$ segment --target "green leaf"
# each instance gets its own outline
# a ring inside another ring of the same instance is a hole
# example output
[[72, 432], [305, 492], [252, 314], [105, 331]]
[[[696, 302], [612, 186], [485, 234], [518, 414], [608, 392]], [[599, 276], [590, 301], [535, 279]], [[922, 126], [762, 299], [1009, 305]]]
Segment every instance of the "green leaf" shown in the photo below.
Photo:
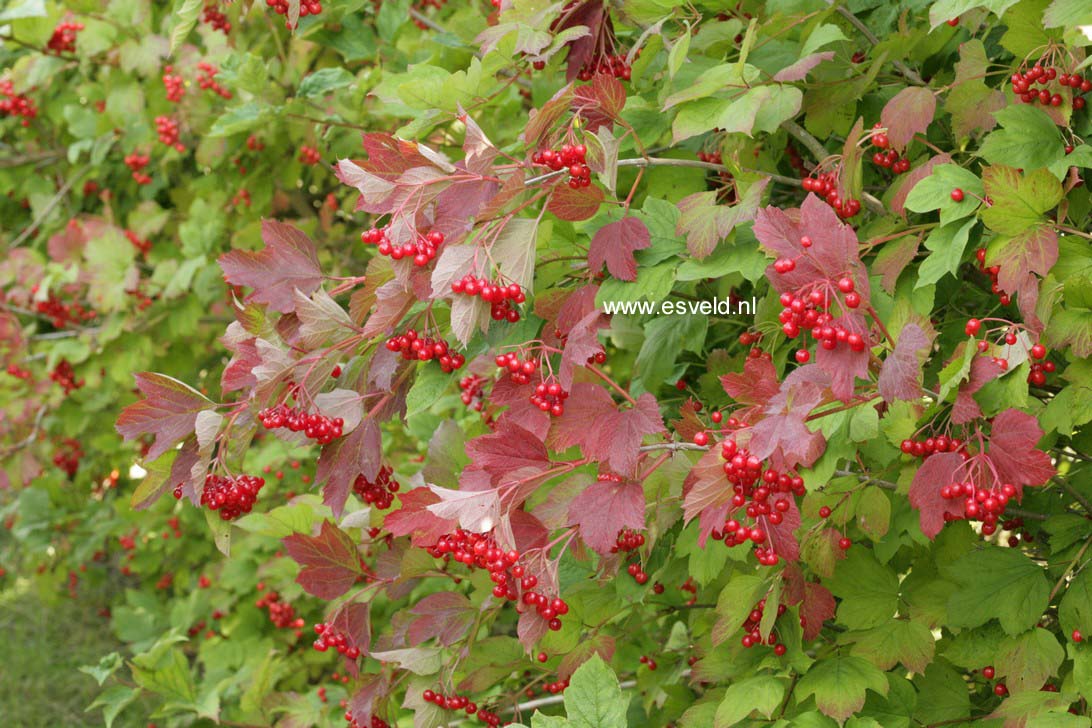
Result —
[[0, 22], [28, 18], [45, 17], [47, 14], [46, 6], [44, 0], [16, 0], [8, 4], [0, 13]]
[[99, 707], [103, 708], [103, 718], [106, 728], [111, 728], [114, 721], [124, 708], [133, 702], [142, 693], [139, 688], [122, 685], [113, 685], [101, 693], [87, 709], [89, 711]]
[[878, 540], [884, 537], [889, 530], [891, 514], [891, 502], [887, 494], [879, 488], [874, 486], [869, 486], [862, 491], [855, 505], [855, 514], [858, 525], [872, 540]]
[[930, 24], [934, 28], [953, 18], [957, 18], [967, 11], [980, 7], [986, 8], [1000, 18], [1006, 10], [1016, 4], [1020, 0], [939, 0], [932, 5], [929, 12]]
[[936, 647], [934, 638], [930, 630], [924, 625], [918, 622], [896, 619], [892, 619], [885, 623], [865, 632], [847, 633], [842, 639], [847, 642], [854, 642], [852, 654], [865, 658], [882, 670], [888, 670], [900, 663], [913, 672], [922, 673], [932, 661]]
[[674, 78], [685, 61], [689, 53], [691, 36], [689, 32], [686, 32], [673, 44], [668, 54], [668, 68], [670, 77]]
[[309, 98], [324, 96], [334, 90], [348, 86], [355, 82], [355, 76], [340, 66], [322, 69], [310, 74], [303, 79], [297, 91], [298, 96]]
[[385, 41], [392, 41], [407, 19], [410, 4], [410, 0], [385, 0], [380, 6], [376, 21], [376, 29], [380, 38]]
[[87, 665], [79, 667], [80, 672], [86, 673], [94, 678], [100, 686], [123, 665], [123, 661], [118, 652], [113, 652], [103, 657], [102, 657], [97, 665]]
[[1047, 170], [1042, 169], [1023, 175], [1015, 168], [1004, 166], [994, 166], [984, 169], [983, 176], [985, 192], [991, 199], [993, 204], [982, 212], [982, 217], [987, 227], [1001, 234], [1015, 235], [1043, 222], [1043, 215], [1058, 205], [1064, 195], [1061, 183]]
[[538, 711], [532, 715], [530, 728], [569, 728], [573, 724], [564, 717], [545, 715]]
[[842, 722], [863, 707], [868, 689], [885, 696], [889, 688], [888, 683], [882, 672], [869, 662], [859, 657], [838, 655], [820, 661], [814, 664], [800, 680], [796, 689], [797, 696], [802, 699], [813, 695], [820, 712]]
[[1018, 550], [985, 546], [962, 557], [948, 567], [949, 577], [961, 586], [949, 600], [949, 622], [954, 627], [978, 627], [996, 617], [1007, 634], [1016, 635], [1035, 625], [1046, 608], [1050, 591], [1050, 585], [1042, 568]]
[[272, 108], [267, 105], [254, 102], [248, 102], [230, 109], [217, 118], [208, 132], [207, 136], [211, 138], [224, 137], [254, 130], [268, 123], [273, 112]]
[[1003, 164], [1031, 170], [1047, 167], [1064, 156], [1064, 142], [1057, 126], [1048, 114], [1038, 106], [1029, 104], [1011, 104], [993, 114], [1003, 127], [992, 132], [984, 139], [978, 154], [992, 164]]
[[863, 549], [852, 549], [845, 560], [838, 563], [834, 576], [824, 582], [833, 594], [841, 599], [837, 612], [838, 622], [852, 629], [865, 629], [881, 625], [892, 619], [897, 609], [899, 589], [898, 578], [892, 570], [879, 563], [870, 551]]
[[1053, 28], [1057, 27], [1068, 28], [1092, 24], [1092, 9], [1085, 0], [1053, 0], [1043, 15], [1043, 23], [1046, 27]]
[[954, 669], [945, 660], [937, 660], [928, 666], [923, 675], [914, 676], [914, 683], [918, 691], [917, 709], [914, 714], [915, 720], [922, 725], [961, 720], [970, 716], [970, 697], [964, 675]]
[[715, 713], [714, 728], [727, 728], [738, 724], [745, 718], [756, 712], [766, 718], [771, 718], [783, 700], [785, 691], [785, 684], [782, 680], [772, 676], [764, 675], [738, 681], [729, 686]]
[[195, 26], [199, 15], [204, 5], [204, 0], [183, 0], [182, 4], [174, 14], [174, 21], [170, 36], [170, 54], [174, 54], [190, 34]]
[[847, 40], [847, 39], [841, 28], [833, 24], [822, 24], [815, 27], [803, 45], [799, 55], [801, 58], [809, 55], [817, 51], [824, 46], [836, 41]]
[[181, 650], [173, 646], [161, 644], [149, 652], [135, 657], [131, 666], [134, 681], [143, 688], [169, 699], [191, 702], [197, 697], [188, 661]]
[[946, 275], [955, 274], [962, 259], [971, 231], [977, 222], [974, 217], [964, 222], [954, 222], [934, 229], [925, 242], [925, 247], [932, 251], [919, 267], [916, 289], [934, 284]]
[[[930, 175], [916, 184], [906, 198], [905, 207], [914, 212], [941, 211], [941, 226], [974, 214], [984, 193], [983, 183], [975, 174], [955, 164], [945, 164], [936, 166]], [[961, 202], [956, 202], [951, 198], [954, 189], [961, 189], [965, 196]]]
[[626, 712], [629, 701], [623, 697], [616, 675], [597, 653], [573, 673], [570, 684], [564, 694], [564, 703], [569, 720], [575, 728], [613, 728], [626, 725]]
[[[1063, 634], [1071, 634], [1075, 630], [1079, 630], [1085, 635], [1092, 634], [1092, 569], [1082, 568], [1069, 583], [1060, 601], [1058, 615]], [[1088, 532], [1088, 522], [1084, 520], [1084, 527], [1081, 537], [1086, 539]]]
[[1021, 635], [1009, 638], [1001, 644], [995, 664], [999, 675], [1004, 676], [1006, 685], [1011, 693], [1031, 690], [1038, 691], [1046, 682], [1049, 677], [1056, 674], [1065, 657], [1064, 649], [1052, 633], [1042, 628], [1035, 628]]
[[[714, 646], [723, 643], [739, 630], [756, 604], [768, 590], [769, 586], [765, 579], [750, 574], [734, 574], [729, 582], [720, 592], [715, 609], [717, 619], [712, 631], [712, 639]], [[709, 542], [706, 546], [714, 546], [717, 544]]]

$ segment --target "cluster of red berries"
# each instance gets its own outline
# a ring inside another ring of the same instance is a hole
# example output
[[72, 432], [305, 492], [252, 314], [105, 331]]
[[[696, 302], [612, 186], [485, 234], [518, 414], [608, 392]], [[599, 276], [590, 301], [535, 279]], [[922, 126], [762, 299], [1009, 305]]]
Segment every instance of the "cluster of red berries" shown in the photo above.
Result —
[[8, 374], [18, 379], [29, 381], [33, 375], [29, 369], [20, 368], [17, 364], [12, 363], [8, 365], [6, 370]]
[[141, 154], [138, 152], [134, 152], [125, 156], [124, 160], [124, 164], [131, 170], [133, 179], [140, 185], [150, 184], [153, 179], [142, 171], [150, 162], [150, 156], [146, 154]]
[[[34, 308], [35, 312], [49, 318], [52, 326], [56, 329], [60, 329], [69, 324], [93, 319], [97, 317], [97, 313], [92, 310], [84, 308], [79, 302], [64, 303], [51, 291], [45, 301], [34, 301]], [[31, 289], [31, 294], [35, 296], [40, 288], [36, 283]]]
[[179, 141], [180, 132], [179, 123], [175, 120], [166, 116], [157, 116], [155, 122], [158, 138], [160, 142], [167, 146], [174, 147], [177, 152], [185, 152], [185, 147]]
[[[844, 327], [833, 323], [833, 316], [826, 310], [831, 302], [830, 293], [819, 288], [814, 288], [805, 295], [783, 292], [779, 299], [783, 309], [779, 315], [783, 333], [790, 339], [798, 337], [802, 330], [809, 331], [825, 350], [832, 351], [840, 344], [844, 344], [855, 352], [863, 352], [867, 346], [867, 340], [862, 335], [848, 330]], [[854, 290], [855, 285], [851, 278], [843, 277], [837, 283], [838, 290], [843, 294], [842, 301], [845, 309], [855, 309], [861, 305], [861, 295]], [[803, 365], [811, 358], [806, 348], [796, 351], [796, 360]]]
[[85, 28], [84, 24], [77, 22], [69, 21], [65, 21], [58, 24], [54, 29], [50, 38], [47, 43], [47, 52], [57, 55], [61, 55], [64, 53], [71, 53], [75, 51], [78, 33]]
[[[1053, 361], [1036, 361], [1031, 363], [1030, 370], [1027, 379], [1028, 383], [1038, 386], [1044, 385], [1046, 381], [1046, 375], [1055, 371], [1056, 367]], [[1037, 343], [1031, 350], [1031, 354], [1033, 358], [1042, 359], [1046, 354], [1045, 347]], [[1036, 356], [1036, 348], [1042, 349], [1042, 356]]]
[[985, 262], [986, 256], [986, 248], [980, 248], [976, 250], [976, 259], [980, 271], [988, 276], [991, 281], [991, 293], [996, 294], [1001, 305], [1006, 306], [1010, 304], [1011, 300], [1010, 296], [1001, 289], [997, 279], [1001, 268], [998, 265], [986, 266]]
[[489, 726], [500, 726], [500, 716], [484, 708], [480, 708], [466, 696], [457, 694], [446, 695], [426, 688], [422, 694], [423, 699], [447, 710], [463, 710], [468, 717], [476, 715], [479, 720]]
[[439, 361], [443, 372], [448, 373], [457, 370], [465, 364], [465, 357], [460, 353], [453, 351], [445, 339], [435, 339], [431, 337], [420, 338], [415, 329], [408, 329], [405, 333], [393, 336], [387, 340], [386, 347], [389, 351], [400, 353], [405, 360], [429, 361], [435, 359]]
[[126, 229], [124, 233], [126, 237], [133, 246], [140, 254], [145, 255], [151, 250], [152, 244], [149, 240], [140, 238], [134, 231]]
[[[909, 171], [911, 165], [909, 159], [901, 157], [895, 150], [889, 149], [890, 143], [887, 133], [877, 132], [871, 138], [872, 145], [878, 149], [887, 151], [878, 151], [873, 154], [872, 160], [874, 164], [883, 168], [890, 169], [896, 174], [901, 174]], [[872, 128], [881, 129], [882, 125], [878, 123]]]
[[908, 438], [903, 440], [900, 445], [901, 451], [914, 457], [925, 459], [936, 453], [959, 452], [964, 448], [964, 443], [961, 439], [944, 435], [939, 435], [935, 437], [928, 437], [918, 440]]
[[834, 209], [838, 216], [844, 219], [852, 218], [860, 212], [861, 206], [860, 201], [852, 198], [842, 200], [837, 191], [838, 181], [836, 172], [822, 172], [815, 176], [808, 176], [801, 179], [804, 190], [818, 194]]
[[532, 377], [539, 367], [539, 362], [534, 359], [521, 360], [519, 356], [516, 352], [509, 352], [495, 356], [495, 362], [497, 366], [508, 371], [510, 379], [517, 384], [526, 384], [530, 383]]
[[[1060, 93], [1053, 93], [1045, 87], [1051, 82], [1056, 80], [1060, 86], [1073, 89], [1072, 109], [1079, 110], [1085, 107], [1086, 101], [1080, 94], [1086, 94], [1092, 90], [1092, 81], [1084, 78], [1078, 74], [1059, 73], [1058, 69], [1052, 66], [1044, 67], [1038, 63], [1026, 71], [1013, 74], [1010, 79], [1013, 92], [1023, 103], [1039, 103], [1056, 107], [1061, 106], [1065, 101]], [[1044, 87], [1036, 91], [1033, 86], [1037, 83]]]
[[293, 606], [281, 600], [280, 595], [275, 591], [271, 590], [262, 595], [254, 604], [260, 609], [267, 609], [270, 621], [275, 627], [283, 629], [302, 629], [305, 623], [302, 617], [297, 617]]
[[568, 185], [573, 189], [591, 186], [591, 172], [586, 163], [586, 146], [582, 144], [571, 145], [566, 143], [558, 150], [547, 149], [533, 153], [532, 158], [532, 163], [545, 166], [554, 171], [566, 170], [569, 174]]
[[318, 636], [312, 645], [316, 651], [325, 652], [332, 647], [340, 654], [349, 659], [357, 659], [360, 655], [360, 649], [355, 646], [349, 646], [347, 637], [332, 625], [327, 623], [314, 624], [314, 631]]
[[440, 231], [432, 231], [425, 235], [418, 235], [415, 241], [399, 245], [392, 244], [386, 234], [386, 228], [373, 228], [363, 232], [360, 239], [364, 244], [375, 244], [380, 255], [388, 256], [395, 260], [400, 260], [404, 258], [411, 258], [416, 266], [421, 267], [425, 266], [436, 256], [437, 250], [444, 241], [445, 237]]
[[[742, 646], [747, 649], [765, 644], [771, 646], [775, 655], [780, 656], [784, 655], [787, 650], [786, 646], [780, 642], [776, 632], [771, 632], [767, 638], [762, 637], [760, 625], [764, 615], [766, 600], [762, 599], [755, 606], [748, 615], [743, 624], [744, 635], [741, 640]], [[777, 616], [781, 617], [787, 610], [786, 605], [780, 604], [777, 608]]]
[[944, 519], [948, 521], [964, 519], [971, 520], [978, 520], [982, 522], [981, 531], [986, 537], [996, 532], [997, 523], [1009, 502], [1016, 494], [1016, 489], [1012, 484], [1006, 483], [1001, 484], [995, 483], [989, 488], [977, 487], [971, 480], [947, 484], [940, 489], [940, 496], [947, 500], [963, 501], [963, 517], [945, 512]]
[[555, 417], [561, 417], [564, 413], [564, 401], [568, 398], [569, 394], [552, 376], [538, 384], [530, 398], [531, 403], [538, 407], [541, 411], [546, 412]]
[[264, 143], [256, 135], [250, 134], [246, 140], [246, 146], [248, 150], [255, 151], [262, 151], [265, 147]]
[[204, 7], [203, 12], [202, 21], [207, 24], [211, 25], [214, 30], [218, 30], [226, 34], [230, 33], [232, 26], [226, 15], [218, 10], [215, 4], [209, 4]]
[[79, 463], [84, 453], [80, 442], [73, 438], [65, 438], [61, 444], [64, 449], [57, 449], [52, 458], [53, 463], [70, 477], [74, 477], [78, 469]]
[[202, 61], [197, 64], [198, 72], [198, 76], [197, 80], [199, 87], [203, 90], [210, 90], [224, 99], [229, 100], [233, 97], [232, 93], [223, 87], [215, 80], [215, 76], [219, 73], [219, 69], [215, 65]]
[[245, 188], [241, 188], [233, 195], [231, 203], [233, 207], [241, 204], [247, 207], [251, 207], [251, 197], [249, 191]]
[[658, 666], [654, 659], [646, 655], [642, 655], [639, 659], [639, 663], [646, 665], [650, 671], [656, 670]]
[[[610, 75], [618, 79], [627, 81], [631, 79], [632, 69], [626, 58], [625, 54], [602, 54], [597, 59], [593, 59], [583, 64], [577, 74], [577, 78], [582, 81], [590, 81], [596, 73]], [[639, 58], [640, 50], [634, 55]]]
[[520, 312], [514, 305], [525, 303], [526, 297], [520, 285], [516, 283], [505, 284], [498, 281], [493, 281], [483, 278], [478, 278], [472, 274], [468, 274], [461, 279], [455, 281], [451, 284], [452, 292], [466, 295], [479, 297], [484, 301], [491, 304], [491, 317], [496, 321], [505, 320], [514, 323], [520, 321]]
[[[309, 15], [319, 15], [322, 11], [322, 4], [317, 0], [300, 0], [299, 7], [299, 13], [300, 17], [305, 17]], [[288, 15], [289, 4], [288, 0], [266, 0], [266, 4], [278, 15]], [[295, 26], [290, 22], [286, 20], [286, 28], [292, 30]]]
[[85, 384], [85, 380], [82, 378], [77, 379], [73, 368], [70, 362], [66, 359], [61, 359], [55, 366], [49, 375], [50, 379], [61, 387], [66, 396], [76, 389], [82, 388]]
[[[994, 666], [985, 666], [982, 670], [982, 674], [985, 679], [991, 681], [994, 679], [996, 672]], [[1009, 693], [1004, 683], [998, 683], [993, 686], [993, 692], [999, 697], [1003, 697]]]
[[353, 484], [353, 491], [361, 501], [380, 510], [386, 510], [392, 505], [394, 494], [400, 490], [400, 483], [392, 478], [393, 470], [388, 466], [382, 466], [379, 471], [374, 482], [369, 480], [362, 474], [358, 475]]
[[459, 382], [459, 386], [462, 391], [460, 396], [463, 403], [470, 408], [480, 412], [484, 408], [483, 393], [483, 385], [486, 381], [485, 378], [475, 375], [469, 375], [462, 378]]
[[321, 160], [321, 154], [317, 148], [306, 145], [301, 145], [299, 149], [299, 156], [298, 158], [301, 163], [307, 165], [317, 165]]
[[258, 413], [258, 417], [265, 429], [274, 429], [286, 427], [293, 432], [303, 432], [307, 438], [314, 440], [319, 444], [324, 445], [342, 436], [342, 430], [344, 423], [342, 418], [331, 418], [319, 413], [308, 413], [300, 407], [289, 407], [283, 403], [262, 410]]
[[348, 728], [391, 728], [389, 723], [381, 718], [375, 715], [372, 716], [369, 724], [362, 725], [354, 719], [351, 712], [347, 711], [343, 716], [348, 724]]
[[162, 79], [166, 92], [166, 97], [168, 101], [175, 103], [180, 103], [185, 94], [185, 85], [183, 77], [179, 74], [173, 74], [173, 66], [169, 65], [164, 68]]
[[[643, 546], [645, 542], [645, 536], [641, 533], [628, 528], [619, 529], [616, 539], [616, 544], [611, 549], [611, 553], [626, 552], [631, 552]], [[609, 474], [603, 474], [598, 477], [599, 481], [607, 480], [621, 481], [620, 476], [612, 476]]]
[[[207, 474], [200, 500], [200, 504], [214, 511], [219, 511], [222, 520], [228, 521], [250, 512], [260, 490], [265, 484], [265, 480], [258, 476], [243, 475], [235, 477]], [[178, 483], [173, 492], [176, 499], [182, 498], [182, 485]]]
[[13, 81], [8, 80], [0, 80], [0, 117], [9, 116], [22, 116], [21, 125], [28, 128], [30, 121], [37, 116], [38, 110], [35, 103], [24, 94], [15, 94]]

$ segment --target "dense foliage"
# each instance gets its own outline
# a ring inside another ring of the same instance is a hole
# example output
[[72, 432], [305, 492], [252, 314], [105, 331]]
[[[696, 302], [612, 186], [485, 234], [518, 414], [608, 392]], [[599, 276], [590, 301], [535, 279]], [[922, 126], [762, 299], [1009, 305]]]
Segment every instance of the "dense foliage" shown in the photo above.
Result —
[[680, 5], [659, 0], [325, 1], [10, 0], [0, 8], [0, 351], [3, 357], [0, 584], [53, 590], [74, 600], [95, 583], [117, 594], [103, 621], [128, 648], [85, 669], [103, 688], [95, 707], [107, 724], [430, 726], [520, 722], [533, 728], [643, 726], [1092, 726], [1092, 551], [1092, 199], [1089, 192], [1092, 11], [1085, 0], [749, 0]]

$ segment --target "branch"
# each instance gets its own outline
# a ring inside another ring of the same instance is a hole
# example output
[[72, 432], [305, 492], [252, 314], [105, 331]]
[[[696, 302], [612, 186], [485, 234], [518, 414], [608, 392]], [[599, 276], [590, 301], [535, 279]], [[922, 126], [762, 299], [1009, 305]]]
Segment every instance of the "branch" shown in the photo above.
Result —
[[446, 29], [413, 7], [410, 7], [409, 12], [410, 17], [416, 22], [436, 32], [443, 33], [447, 33]]
[[19, 246], [23, 242], [37, 231], [39, 227], [53, 211], [76, 182], [85, 175], [89, 168], [85, 166], [69, 177], [61, 188], [36, 218], [13, 242], [8, 245], [9, 250]]
[[0, 169], [6, 169], [47, 160], [51, 161], [62, 157], [64, 153], [60, 151], [53, 150], [34, 152], [10, 157], [0, 158]]
[[831, 155], [829, 151], [811, 134], [793, 120], [788, 120], [780, 124], [782, 128], [806, 147], [812, 155], [817, 161], [821, 161]]
[[[869, 28], [846, 7], [839, 5], [834, 9], [864, 36], [873, 47], [881, 42], [878, 37], [871, 32]], [[907, 66], [903, 62], [896, 60], [891, 62], [898, 72], [914, 85], [925, 86], [928, 85], [917, 72]], [[833, 6], [835, 0], [826, 0]]]
[[46, 412], [46, 407], [43, 405], [37, 410], [30, 434], [22, 440], [10, 446], [0, 453], [3, 458], [7, 458], [19, 450], [29, 446], [36, 440], [40, 430], [40, 426]]
[[1052, 602], [1057, 593], [1073, 571], [1077, 564], [1084, 555], [1092, 543], [1092, 538], [1088, 538], [1085, 542], [1074, 558], [1069, 564], [1066, 570], [1055, 584], [1050, 593], [1048, 603]]
[[646, 452], [662, 450], [668, 450], [675, 452], [685, 450], [693, 450], [704, 451], [710, 449], [706, 446], [701, 446], [694, 443], [680, 442], [675, 442], [670, 442], [645, 445], [640, 447], [640, 452]]
[[1074, 488], [1063, 478], [1057, 475], [1050, 478], [1057, 484], [1076, 501], [1082, 506], [1087, 513], [1092, 514], [1092, 503], [1082, 494]]
[[[617, 167], [635, 167], [639, 168], [656, 167], [675, 167], [700, 168], [718, 172], [726, 172], [730, 173], [734, 170], [724, 165], [697, 160], [650, 157], [640, 157], [629, 159], [622, 159], [617, 162]], [[801, 181], [795, 178], [759, 170], [747, 169], [745, 171], [762, 175], [775, 182], [789, 186], [800, 187]], [[565, 168], [529, 178], [524, 182], [524, 186], [530, 186], [553, 179], [567, 173]]]

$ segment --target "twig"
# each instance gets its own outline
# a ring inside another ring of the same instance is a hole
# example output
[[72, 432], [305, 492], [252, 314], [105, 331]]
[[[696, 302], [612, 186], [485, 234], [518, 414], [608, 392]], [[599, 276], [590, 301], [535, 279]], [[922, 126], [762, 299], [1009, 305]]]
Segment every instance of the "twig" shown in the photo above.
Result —
[[1058, 484], [1064, 490], [1085, 509], [1086, 513], [1092, 514], [1092, 503], [1082, 494], [1074, 488], [1063, 478], [1059, 476], [1054, 476], [1050, 479]]
[[1050, 593], [1048, 603], [1052, 602], [1057, 593], [1073, 571], [1077, 564], [1084, 555], [1092, 543], [1092, 538], [1088, 538], [1084, 543], [1065, 571], [1055, 584]]
[[1, 454], [5, 459], [19, 450], [29, 446], [35, 441], [39, 432], [41, 423], [47, 408], [43, 405], [37, 410], [30, 434], [22, 440], [8, 447]]
[[[531, 700], [508, 708], [503, 712], [506, 714], [514, 714], [518, 712], [529, 711], [539, 707], [559, 704], [564, 702], [564, 695], [557, 694]], [[636, 680], [627, 680], [619, 683], [620, 689], [624, 690], [636, 687]]]
[[411, 6], [409, 13], [412, 19], [434, 31], [446, 34], [447, 30], [425, 15]]
[[667, 442], [640, 446], [640, 452], [646, 452], [662, 450], [669, 450], [673, 452], [684, 450], [697, 450], [701, 451], [708, 450], [708, 446], [701, 446], [694, 443], [680, 442]]
[[52, 150], [46, 151], [34, 152], [10, 157], [0, 158], [0, 169], [6, 169], [42, 161], [58, 159], [62, 157], [64, 153], [60, 151]]
[[13, 242], [8, 245], [9, 250], [18, 246], [37, 231], [39, 227], [53, 211], [76, 182], [88, 171], [89, 167], [85, 166], [69, 177], [61, 188], [36, 218]]
[[816, 160], [821, 161], [830, 155], [830, 152], [811, 134], [793, 120], [787, 120], [781, 124], [781, 128], [785, 129], [787, 132], [805, 146]]
[[[858, 18], [846, 7], [837, 4], [834, 9], [852, 25], [874, 46], [880, 43], [879, 38]], [[897, 71], [915, 85], [923, 86], [927, 85], [920, 75], [900, 61], [896, 60], [892, 62]], [[834, 5], [835, 0], [827, 0], [828, 4]]]

